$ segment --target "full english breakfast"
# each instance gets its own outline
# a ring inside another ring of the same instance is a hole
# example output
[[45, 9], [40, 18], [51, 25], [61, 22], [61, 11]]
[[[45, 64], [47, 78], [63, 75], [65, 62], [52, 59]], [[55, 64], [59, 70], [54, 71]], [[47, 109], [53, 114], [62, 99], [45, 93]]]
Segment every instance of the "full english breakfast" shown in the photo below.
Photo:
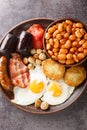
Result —
[[[77, 63], [83, 59], [87, 56], [87, 33], [82, 24], [80, 23], [75, 23], [69, 20], [67, 20], [60, 23], [57, 23], [49, 28], [48, 29], [46, 33], [44, 27], [40, 24], [34, 24], [25, 30], [22, 31], [19, 36], [14, 35], [9, 33], [4, 39], [0, 47], [0, 83], [2, 87], [5, 91], [10, 91], [12, 92], [14, 96], [11, 100], [11, 102], [22, 106], [27, 106], [33, 104], [34, 104], [35, 108], [37, 109], [46, 110], [50, 108], [50, 106], [60, 105], [61, 104], [68, 100], [70, 97], [74, 92], [76, 88], [85, 81], [87, 77], [86, 74], [86, 70], [84, 66], [80, 65], [75, 66], [71, 66], [67, 68], [64, 64], [71, 65], [76, 62], [78, 62]], [[43, 37], [45, 38], [46, 42], [46, 48], [44, 48], [43, 41]]]

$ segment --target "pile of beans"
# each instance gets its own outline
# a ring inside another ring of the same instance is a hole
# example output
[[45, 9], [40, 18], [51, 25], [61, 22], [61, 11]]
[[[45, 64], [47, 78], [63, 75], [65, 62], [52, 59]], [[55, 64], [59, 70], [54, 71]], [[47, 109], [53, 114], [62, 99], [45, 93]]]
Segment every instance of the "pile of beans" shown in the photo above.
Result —
[[82, 23], [78, 22], [74, 22], [70, 20], [66, 20], [60, 23], [57, 23], [49, 28], [48, 29], [45, 35], [45, 38], [46, 50], [49, 55], [53, 59], [61, 63], [68, 65], [80, 62], [83, 59], [87, 56], [87, 32], [84, 28]]

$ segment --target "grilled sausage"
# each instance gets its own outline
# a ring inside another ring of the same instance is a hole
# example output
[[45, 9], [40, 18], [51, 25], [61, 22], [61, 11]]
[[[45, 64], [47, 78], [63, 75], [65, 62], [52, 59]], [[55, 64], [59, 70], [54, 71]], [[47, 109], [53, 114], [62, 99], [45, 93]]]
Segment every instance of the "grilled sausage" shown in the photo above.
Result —
[[2, 86], [4, 90], [8, 91], [12, 91], [13, 87], [10, 79], [7, 73], [7, 58], [4, 56], [3, 55], [0, 59], [0, 83]]

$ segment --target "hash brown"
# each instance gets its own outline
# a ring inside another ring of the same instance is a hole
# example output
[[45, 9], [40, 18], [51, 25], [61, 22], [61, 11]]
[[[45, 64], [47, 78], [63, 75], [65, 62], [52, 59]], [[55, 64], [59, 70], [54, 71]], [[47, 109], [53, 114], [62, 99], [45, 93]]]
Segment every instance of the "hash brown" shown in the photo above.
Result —
[[61, 65], [58, 63], [49, 58], [49, 59], [44, 60], [42, 63], [42, 68], [43, 72], [46, 76], [52, 80], [59, 80], [63, 78], [65, 71], [65, 67], [62, 65]]
[[75, 87], [81, 84], [86, 78], [86, 71], [84, 67], [82, 66], [72, 66], [74, 67], [70, 67], [70, 68], [66, 70], [64, 77], [65, 83], [66, 83], [71, 86], [75, 86]]

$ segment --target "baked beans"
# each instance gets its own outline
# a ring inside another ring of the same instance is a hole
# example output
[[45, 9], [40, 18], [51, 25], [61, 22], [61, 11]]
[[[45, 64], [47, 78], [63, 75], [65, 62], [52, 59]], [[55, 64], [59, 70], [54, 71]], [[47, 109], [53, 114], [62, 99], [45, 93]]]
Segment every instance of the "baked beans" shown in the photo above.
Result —
[[46, 45], [46, 50], [51, 57], [52, 58], [57, 61], [61, 63], [69, 65], [72, 64], [80, 62], [81, 60], [87, 56], [87, 32], [84, 28], [83, 24], [79, 22], [74, 22], [70, 20], [69, 21], [68, 19], [60, 23], [56, 23], [56, 24], [50, 27], [46, 33], [45, 37]]

